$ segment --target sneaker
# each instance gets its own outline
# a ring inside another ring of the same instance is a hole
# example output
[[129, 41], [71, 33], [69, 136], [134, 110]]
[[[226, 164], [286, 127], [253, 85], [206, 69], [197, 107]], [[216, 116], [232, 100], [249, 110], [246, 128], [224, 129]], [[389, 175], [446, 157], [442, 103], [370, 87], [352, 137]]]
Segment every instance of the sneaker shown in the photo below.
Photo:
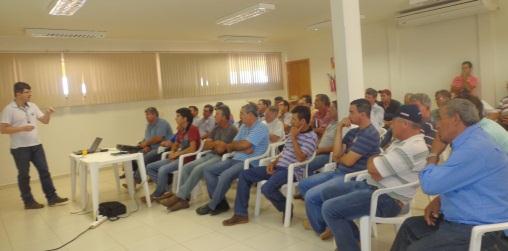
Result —
[[179, 197], [175, 196], [171, 196], [171, 197], [163, 199], [164, 200], [160, 200], [160, 204], [161, 204], [167, 207], [168, 208], [172, 207], [173, 205], [181, 200]]
[[231, 226], [239, 224], [244, 224], [249, 222], [248, 216], [240, 216], [235, 214], [229, 219], [225, 220], [222, 222], [223, 226]]
[[213, 210], [210, 208], [209, 208], [208, 204], [206, 204], [196, 209], [196, 213], [199, 215], [203, 215], [210, 214]]
[[33, 202], [26, 203], [24, 204], [24, 208], [27, 210], [35, 209], [39, 209], [44, 208], [44, 205], [37, 202], [35, 201], [31, 201]]
[[311, 230], [312, 228], [308, 219], [304, 219], [302, 223], [304, 229], [307, 230]]
[[320, 239], [323, 240], [327, 240], [333, 237], [333, 234], [330, 228], [326, 228], [325, 231], [320, 234]]
[[190, 207], [189, 202], [187, 200], [181, 199], [175, 196], [179, 200], [176, 203], [169, 208], [168, 209], [172, 212], [177, 211], [181, 209], [185, 209]]
[[56, 197], [48, 201], [48, 206], [50, 206], [50, 207], [63, 205], [68, 203], [68, 198], [62, 198], [58, 196], [56, 196]]
[[230, 207], [226, 199], [223, 199], [217, 206], [215, 210], [212, 210], [212, 212], [210, 212], [210, 215], [216, 215], [220, 214], [224, 212], [227, 212], [230, 208]]

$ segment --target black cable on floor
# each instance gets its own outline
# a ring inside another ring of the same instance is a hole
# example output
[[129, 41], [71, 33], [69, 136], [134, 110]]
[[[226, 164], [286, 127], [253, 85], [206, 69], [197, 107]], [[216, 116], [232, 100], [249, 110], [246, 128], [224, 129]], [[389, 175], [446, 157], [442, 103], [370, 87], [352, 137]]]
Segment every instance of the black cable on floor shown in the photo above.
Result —
[[92, 229], [92, 226], [89, 227], [80, 233], [75, 237], [66, 243], [58, 247], [53, 249], [45, 250], [46, 251], [51, 251], [58, 250], [64, 247], [72, 242], [88, 231]]

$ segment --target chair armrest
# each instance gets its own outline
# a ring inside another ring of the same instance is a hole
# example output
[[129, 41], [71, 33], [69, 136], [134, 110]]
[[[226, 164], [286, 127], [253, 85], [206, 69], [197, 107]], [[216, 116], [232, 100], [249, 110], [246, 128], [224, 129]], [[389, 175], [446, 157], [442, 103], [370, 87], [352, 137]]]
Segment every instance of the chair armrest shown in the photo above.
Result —
[[179, 168], [183, 166], [183, 163], [185, 158], [198, 155], [200, 152], [199, 150], [191, 153], [183, 154], [179, 156]]
[[481, 247], [482, 237], [484, 233], [490, 232], [506, 230], [508, 230], [508, 222], [503, 222], [505, 223], [499, 223], [491, 224], [479, 225], [472, 228], [470, 240], [469, 251], [480, 251]]
[[233, 157], [233, 153], [232, 152], [230, 153], [226, 153], [222, 155], [222, 161], [224, 161], [225, 160]]
[[304, 176], [305, 177], [307, 177], [308, 173], [308, 164], [314, 159], [316, 155], [316, 151], [314, 151], [311, 157], [304, 161], [300, 162], [293, 163], [288, 166], [288, 177], [293, 177], [294, 173], [294, 169], [298, 167], [303, 166], [305, 165]]
[[259, 166], [266, 166], [272, 161], [278, 157], [279, 156], [269, 156], [271, 157], [264, 158], [259, 161]]
[[285, 140], [281, 140], [281, 141], [269, 144], [270, 154], [270, 156], [276, 156], [276, 151], [280, 146], [285, 144], [286, 142]]
[[268, 152], [268, 151], [263, 154], [258, 156], [252, 157], [244, 160], [244, 169], [249, 169], [249, 166], [252, 161], [259, 160], [267, 157], [269, 153]]
[[361, 171], [355, 172], [346, 174], [344, 177], [344, 182], [348, 182], [352, 180], [354, 180], [352, 179], [363, 174], [367, 174], [367, 170], [363, 170]]
[[169, 152], [163, 152], [161, 155], [161, 160], [166, 159], [167, 159], [167, 157], [169, 154]]
[[197, 154], [196, 158], [198, 159], [202, 157], [204, 155], [213, 151], [209, 150], [204, 150], [206, 151], [202, 151]]
[[337, 165], [336, 162], [332, 162], [325, 164], [321, 169], [320, 167], [321, 172], [326, 172], [335, 170]]
[[384, 188], [378, 189], [372, 193], [371, 200], [370, 216], [371, 215], [376, 215], [377, 209], [377, 205], [378, 199], [380, 195], [385, 194], [396, 191], [412, 187], [416, 187], [415, 188], [419, 186], [419, 182], [418, 180], [413, 182], [399, 186], [392, 187], [388, 188]]

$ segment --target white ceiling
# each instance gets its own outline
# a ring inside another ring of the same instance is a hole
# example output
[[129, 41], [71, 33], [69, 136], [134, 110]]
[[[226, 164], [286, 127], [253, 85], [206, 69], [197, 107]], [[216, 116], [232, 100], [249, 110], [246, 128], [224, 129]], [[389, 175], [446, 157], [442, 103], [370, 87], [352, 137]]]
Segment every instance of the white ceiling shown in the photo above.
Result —
[[[23, 28], [38, 28], [92, 30], [106, 31], [108, 39], [187, 41], [215, 41], [219, 35], [265, 36], [269, 42], [283, 42], [298, 38], [312, 32], [305, 28], [310, 25], [330, 18], [329, 0], [177, 0], [90, 0], [73, 16], [52, 16], [48, 14], [52, 0], [0, 0], [0, 37], [10, 37], [25, 36]], [[393, 17], [398, 10], [408, 7], [408, 0], [360, 0], [362, 15], [366, 16], [365, 22], [375, 22]], [[276, 10], [255, 18], [228, 27], [216, 25], [215, 21], [219, 18], [260, 2], [276, 4]]]

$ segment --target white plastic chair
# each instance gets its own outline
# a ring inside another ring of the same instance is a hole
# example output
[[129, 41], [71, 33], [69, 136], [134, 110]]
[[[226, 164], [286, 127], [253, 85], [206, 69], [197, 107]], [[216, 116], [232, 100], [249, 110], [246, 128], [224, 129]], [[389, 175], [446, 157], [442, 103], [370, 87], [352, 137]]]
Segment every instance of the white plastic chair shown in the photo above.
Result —
[[473, 227], [471, 234], [470, 242], [469, 247], [469, 251], [480, 251], [481, 249], [482, 238], [484, 234], [490, 232], [508, 230], [508, 221], [503, 223], [481, 225], [480, 225]]
[[[260, 160], [264, 158], [269, 157], [271, 152], [272, 152], [272, 148], [271, 150], [272, 145], [277, 147], [280, 145], [278, 141], [277, 143], [270, 144], [267, 148], [265, 152], [261, 155], [249, 158], [245, 160], [244, 161], [244, 170], [249, 169], [250, 163], [256, 160]], [[232, 153], [225, 153], [222, 157], [222, 161], [223, 161], [229, 158], [232, 158], [234, 154], [234, 152], [230, 152]]]
[[[375, 224], [380, 223], [387, 224], [391, 224], [395, 225], [395, 229], [397, 232], [399, 228], [406, 219], [411, 216], [411, 207], [412, 201], [404, 206], [404, 207], [399, 215], [395, 217], [380, 217], [376, 216], [377, 209], [378, 199], [380, 195], [385, 194], [399, 190], [406, 189], [412, 187], [418, 187], [420, 182], [416, 181], [403, 185], [394, 187], [377, 189], [378, 190], [374, 191], [371, 198], [370, 213], [368, 216], [364, 216], [360, 217], [359, 221], [360, 229], [360, 235], [361, 251], [371, 251], [371, 241], [372, 229], [375, 228]], [[356, 181], [361, 181], [366, 179], [369, 175], [366, 171], [359, 171], [361, 172], [350, 173], [345, 176], [345, 182], [349, 182], [352, 178], [356, 177]]]
[[[291, 210], [294, 192], [298, 183], [299, 182], [294, 182], [294, 169], [298, 167], [305, 166], [304, 177], [307, 177], [308, 171], [308, 164], [317, 156], [315, 151], [312, 156], [306, 160], [302, 162], [293, 163], [288, 166], [288, 172], [286, 185], [284, 185], [281, 189], [284, 190], [284, 186], [286, 191], [286, 201], [285, 210], [284, 227], [289, 227], [291, 223]], [[261, 189], [265, 182], [267, 181], [265, 180], [258, 182], [256, 192], [255, 216], [259, 216], [260, 212], [261, 202]], [[271, 157], [264, 159], [260, 161], [260, 166], [267, 164], [278, 156], [271, 156]]]

